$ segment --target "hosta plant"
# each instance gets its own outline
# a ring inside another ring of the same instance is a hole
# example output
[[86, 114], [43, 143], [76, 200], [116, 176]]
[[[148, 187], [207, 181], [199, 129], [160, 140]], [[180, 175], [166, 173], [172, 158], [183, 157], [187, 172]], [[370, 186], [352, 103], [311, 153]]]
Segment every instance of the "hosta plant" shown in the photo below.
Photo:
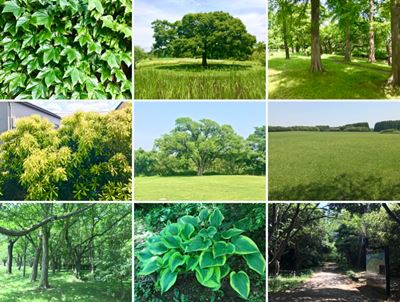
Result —
[[180, 274], [194, 274], [198, 282], [203, 286], [216, 290], [220, 289], [222, 280], [228, 277], [231, 286], [241, 298], [247, 299], [250, 292], [250, 278], [244, 270], [234, 271], [230, 266], [230, 258], [243, 257], [248, 267], [264, 277], [265, 273], [265, 260], [259, 249], [253, 240], [243, 234], [244, 230], [232, 227], [227, 230], [222, 224], [224, 217], [218, 208], [211, 211], [204, 209], [196, 216], [187, 215], [179, 218], [177, 222], [168, 224], [158, 235], [148, 238], [144, 248], [136, 254], [141, 263], [140, 275], [157, 274], [157, 284], [163, 293], [169, 290], [175, 283]]
[[131, 80], [132, 66], [131, 52], [132, 34], [132, 0], [0, 0], [0, 99], [47, 99], [51, 98], [64, 99], [103, 99], [120, 98], [127, 99], [131, 98], [132, 84]]

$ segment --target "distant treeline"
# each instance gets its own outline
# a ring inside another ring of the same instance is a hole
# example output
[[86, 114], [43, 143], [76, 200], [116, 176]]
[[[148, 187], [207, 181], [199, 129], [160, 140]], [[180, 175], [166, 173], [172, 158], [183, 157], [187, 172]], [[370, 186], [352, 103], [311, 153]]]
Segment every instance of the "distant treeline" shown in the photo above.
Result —
[[390, 120], [388, 121], [384, 121], [378, 122], [375, 124], [374, 131], [378, 132], [386, 130], [400, 130], [400, 120]]
[[269, 126], [268, 129], [269, 132], [273, 132], [296, 131], [315, 131], [338, 132], [342, 131], [355, 132], [367, 132], [371, 131], [371, 130], [368, 123], [366, 122], [362, 122], [358, 123], [348, 124], [342, 126], [336, 127], [331, 127], [328, 125], [306, 126], [291, 126], [287, 127], [277, 126]]

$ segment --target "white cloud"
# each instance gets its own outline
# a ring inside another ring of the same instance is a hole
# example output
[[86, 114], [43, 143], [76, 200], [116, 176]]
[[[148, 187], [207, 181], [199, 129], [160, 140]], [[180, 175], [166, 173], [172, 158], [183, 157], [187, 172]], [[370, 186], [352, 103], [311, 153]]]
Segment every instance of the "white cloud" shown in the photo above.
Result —
[[37, 101], [33, 102], [30, 102], [38, 106], [46, 109], [50, 111], [63, 117], [64, 116], [72, 114], [79, 111], [90, 112], [106, 113], [112, 111], [117, 107], [120, 102], [118, 101], [64, 101], [60, 102], [56, 101], [46, 102], [42, 101]]

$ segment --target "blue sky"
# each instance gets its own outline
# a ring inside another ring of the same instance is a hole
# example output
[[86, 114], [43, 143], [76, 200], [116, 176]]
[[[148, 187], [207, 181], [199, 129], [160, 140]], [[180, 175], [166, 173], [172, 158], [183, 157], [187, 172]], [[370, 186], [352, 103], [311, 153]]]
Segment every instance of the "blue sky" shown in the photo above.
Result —
[[256, 36], [258, 41], [266, 41], [266, 0], [149, 0], [135, 0], [134, 34], [135, 45], [139, 45], [149, 52], [153, 43], [153, 31], [151, 27], [151, 22], [157, 19], [165, 19], [172, 22], [182, 18], [186, 13], [193, 12], [225, 11], [236, 17], [240, 18], [250, 33]]
[[189, 117], [196, 121], [204, 118], [211, 119], [221, 124], [228, 124], [232, 126], [237, 133], [244, 137], [254, 132], [254, 127], [265, 125], [266, 106], [264, 102], [208, 102], [187, 103], [179, 102], [141, 102], [135, 103], [134, 110], [134, 139], [135, 149], [142, 148], [149, 151], [153, 148], [154, 140], [171, 131], [175, 124], [175, 120], [180, 117]]
[[269, 103], [268, 125], [274, 126], [315, 125], [325, 125], [336, 126], [358, 122], [369, 122], [370, 127], [374, 127], [376, 122], [384, 120], [400, 120], [400, 103], [394, 102], [385, 102], [382, 101], [378, 102], [279, 102]]
[[32, 104], [39, 106], [61, 116], [61, 117], [72, 114], [79, 111], [92, 112], [106, 113], [114, 110], [118, 105], [121, 101], [57, 101], [51, 100], [53, 101], [31, 101]]

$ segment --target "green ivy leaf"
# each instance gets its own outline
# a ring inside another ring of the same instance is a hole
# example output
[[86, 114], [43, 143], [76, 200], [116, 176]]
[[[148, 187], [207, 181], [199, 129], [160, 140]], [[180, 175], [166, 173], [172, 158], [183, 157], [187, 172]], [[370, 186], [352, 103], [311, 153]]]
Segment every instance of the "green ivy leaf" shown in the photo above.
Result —
[[22, 26], [28, 22], [29, 21], [29, 17], [25, 16], [22, 16], [18, 18], [16, 25], [17, 28]]
[[54, 83], [61, 83], [61, 80], [57, 77], [57, 73], [56, 70], [53, 69], [46, 74], [45, 78], [45, 82], [48, 87], [52, 85]]
[[250, 292], [250, 281], [248, 276], [245, 272], [241, 271], [240, 270], [237, 274], [236, 272], [231, 272], [230, 277], [230, 284], [231, 286], [242, 298], [247, 300]]
[[69, 64], [70, 64], [76, 60], [79, 60], [81, 57], [80, 53], [74, 49], [69, 47], [66, 47], [61, 53], [62, 57], [63, 56], [67, 55], [67, 59]]
[[16, 19], [17, 19], [23, 10], [22, 9], [15, 0], [10, 0], [12, 1], [6, 1], [4, 4], [4, 8], [2, 12], [3, 13], [12, 13]]
[[53, 48], [50, 48], [45, 51], [44, 52], [43, 57], [43, 61], [46, 65], [47, 64], [52, 61], [56, 63], [59, 63], [59, 52], [57, 48], [51, 47]]
[[89, 0], [88, 3], [88, 9], [91, 10], [95, 9], [101, 14], [102, 14], [104, 13], [104, 9], [100, 0]]
[[90, 54], [94, 52], [94, 53], [101, 54], [102, 48], [101, 49], [101, 45], [100, 43], [91, 41], [92, 42], [89, 42], [88, 50], [88, 54]]
[[32, 15], [32, 23], [36, 25], [44, 25], [49, 31], [51, 30], [51, 26], [53, 19], [51, 16], [49, 16], [47, 11], [43, 9], [40, 9]]

